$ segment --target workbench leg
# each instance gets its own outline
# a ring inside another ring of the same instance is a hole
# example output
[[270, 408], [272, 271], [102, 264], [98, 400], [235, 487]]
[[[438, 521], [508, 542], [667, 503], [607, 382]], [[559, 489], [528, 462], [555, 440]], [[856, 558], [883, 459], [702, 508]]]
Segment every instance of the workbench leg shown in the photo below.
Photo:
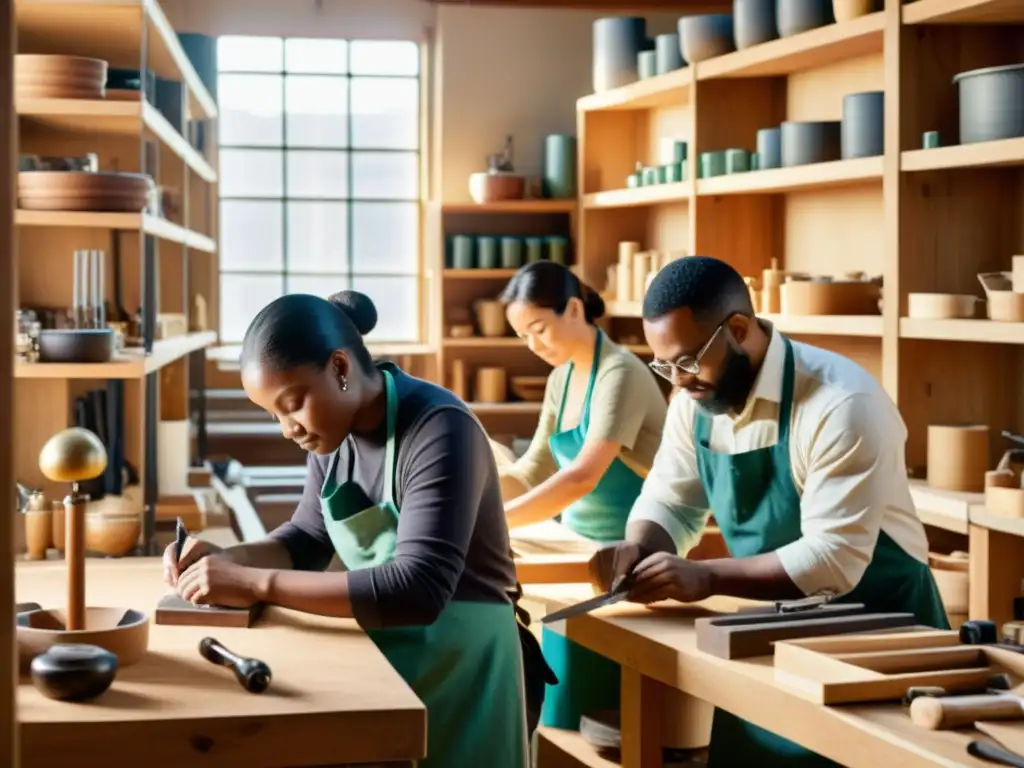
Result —
[[638, 672], [623, 665], [621, 691], [621, 768], [661, 768], [663, 761], [662, 718], [664, 686], [653, 679], [645, 677]]

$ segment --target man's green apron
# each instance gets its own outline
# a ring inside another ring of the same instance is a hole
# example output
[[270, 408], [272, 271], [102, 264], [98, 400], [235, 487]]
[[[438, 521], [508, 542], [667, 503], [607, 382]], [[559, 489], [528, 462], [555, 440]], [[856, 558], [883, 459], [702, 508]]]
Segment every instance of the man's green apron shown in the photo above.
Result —
[[[710, 449], [711, 418], [699, 411], [695, 420], [695, 439], [700, 477], [717, 524], [733, 557], [748, 557], [774, 551], [801, 538], [800, 496], [792, 479], [789, 443], [795, 373], [793, 348], [785, 336], [785, 361], [777, 443], [771, 447], [738, 454], [717, 453]], [[928, 566], [914, 559], [882, 531], [879, 536], [872, 559], [856, 589], [837, 600], [864, 603], [870, 612], [912, 612], [923, 625], [949, 629], [945, 610]], [[708, 768], [736, 768], [741, 765], [762, 768], [819, 768], [838, 764], [718, 708], [714, 715]]]
[[[540, 722], [545, 726], [575, 730], [579, 728], [581, 713], [620, 708], [620, 665], [569, 640], [562, 635], [545, 628], [542, 632], [542, 651], [559, 682], [547, 689]], [[561, 523], [579, 535], [602, 543], [624, 540], [626, 523], [632, 505], [640, 493], [644, 480], [617, 457], [609, 467], [593, 491], [567, 508], [560, 517]], [[567, 375], [554, 433], [549, 439], [549, 448], [560, 470], [570, 465], [582, 451], [589, 423], [590, 405], [599, 364], [603, 333], [599, 330], [596, 335], [594, 357], [579, 424], [576, 428], [560, 432], [572, 371], [572, 365]]]
[[[372, 629], [366, 632], [427, 707], [427, 758], [418, 764], [426, 768], [454, 768], [458, 766], [486, 766], [490, 768], [525, 768], [528, 762], [520, 642], [512, 604], [451, 601], [434, 623], [428, 626]], [[399, 511], [394, 501], [395, 439], [398, 399], [392, 374], [383, 368], [387, 399], [387, 438], [382, 501], [365, 509], [365, 493], [353, 483], [351, 462], [346, 483], [336, 483], [338, 452], [332, 456], [321, 493], [321, 507], [326, 527], [337, 553], [347, 570], [375, 567], [394, 559]]]

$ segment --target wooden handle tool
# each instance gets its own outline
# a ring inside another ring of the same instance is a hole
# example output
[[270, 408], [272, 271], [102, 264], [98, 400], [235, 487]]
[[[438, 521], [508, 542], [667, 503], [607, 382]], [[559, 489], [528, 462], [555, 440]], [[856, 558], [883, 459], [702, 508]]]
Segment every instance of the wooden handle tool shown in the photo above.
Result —
[[914, 700], [910, 707], [910, 715], [913, 722], [922, 727], [932, 730], [946, 730], [972, 724], [976, 721], [999, 720], [1015, 720], [1024, 719], [1024, 701], [1019, 696], [990, 694], [986, 695], [952, 696], [939, 698], [921, 697]]
[[199, 651], [202, 656], [212, 663], [228, 667], [233, 671], [238, 682], [243, 688], [251, 693], [261, 693], [269, 687], [272, 677], [271, 671], [267, 664], [257, 659], [247, 658], [234, 653], [212, 637], [205, 637], [200, 642]]

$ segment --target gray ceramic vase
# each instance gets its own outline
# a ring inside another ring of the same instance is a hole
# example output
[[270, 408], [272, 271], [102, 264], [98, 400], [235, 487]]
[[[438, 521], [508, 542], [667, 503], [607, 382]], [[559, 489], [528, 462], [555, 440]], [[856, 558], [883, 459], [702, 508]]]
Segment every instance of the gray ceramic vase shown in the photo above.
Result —
[[835, 19], [832, 0], [777, 0], [777, 27], [781, 37], [787, 37], [834, 23]]
[[841, 160], [841, 121], [808, 121], [800, 122], [789, 121], [781, 123], [781, 167], [788, 167]]
[[776, 0], [734, 0], [733, 8], [734, 30], [735, 45], [739, 51], [778, 38]]
[[700, 15], [684, 16], [677, 21], [682, 55], [685, 61], [692, 64], [735, 51], [732, 16], [728, 14], [708, 14]]
[[884, 155], [884, 91], [873, 91], [849, 94], [844, 97], [841, 133], [841, 159], [851, 159]]
[[599, 92], [629, 84], [638, 80], [637, 62], [639, 53], [647, 47], [647, 41], [644, 18], [636, 17], [609, 17], [595, 20], [593, 27], [593, 64], [592, 75], [594, 92]]

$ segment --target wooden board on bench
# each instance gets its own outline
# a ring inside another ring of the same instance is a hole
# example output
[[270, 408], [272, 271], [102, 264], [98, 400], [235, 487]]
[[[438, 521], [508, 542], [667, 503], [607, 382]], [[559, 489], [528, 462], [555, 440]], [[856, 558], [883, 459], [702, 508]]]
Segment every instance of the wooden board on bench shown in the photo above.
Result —
[[257, 604], [247, 609], [230, 608], [217, 606], [198, 606], [188, 602], [173, 593], [162, 598], [158, 604], [153, 622], [160, 625], [201, 626], [248, 628], [257, 620], [263, 608], [262, 604]]

